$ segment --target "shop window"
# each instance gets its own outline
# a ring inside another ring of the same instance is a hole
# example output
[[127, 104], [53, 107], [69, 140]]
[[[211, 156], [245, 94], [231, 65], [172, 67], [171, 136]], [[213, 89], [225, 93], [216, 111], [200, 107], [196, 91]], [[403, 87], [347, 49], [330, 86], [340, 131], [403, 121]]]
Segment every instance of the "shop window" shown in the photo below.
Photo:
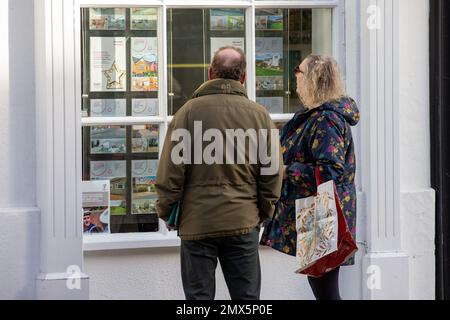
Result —
[[[100, 121], [112, 117], [160, 117], [159, 105], [158, 50], [157, 25], [158, 17], [156, 8], [90, 8], [82, 10], [82, 31], [83, 99], [82, 112], [84, 117], [95, 118]], [[83, 128], [83, 176], [84, 184], [91, 192], [99, 181], [109, 181], [109, 212], [103, 211], [101, 218], [94, 219], [92, 206], [84, 203], [85, 211], [91, 216], [90, 223], [85, 222], [85, 232], [93, 233], [92, 231], [117, 233], [158, 231], [158, 221], [155, 209], [156, 193], [154, 188], [159, 155], [160, 129], [159, 124], [124, 125], [108, 125], [88, 126]], [[87, 199], [93, 201], [92, 191]], [[98, 228], [91, 227], [94, 220]]]
[[[255, 73], [246, 75], [256, 86], [248, 89], [250, 94], [272, 114], [278, 128], [282, 128], [290, 114], [299, 110], [301, 105], [296, 93], [296, 80], [292, 70], [310, 53], [332, 54], [332, 8], [297, 9], [261, 8], [255, 7], [255, 26], [248, 25], [245, 13], [251, 8], [167, 8], [167, 34], [158, 30], [161, 10], [156, 8], [85, 8], [81, 10], [82, 109], [83, 123], [83, 188], [89, 191], [83, 197], [86, 201], [83, 223], [88, 233], [121, 233], [158, 231], [158, 220], [155, 209], [156, 195], [155, 184], [160, 148], [170, 119], [191, 97], [193, 93], [207, 78], [207, 71], [214, 53], [221, 47], [227, 45], [237, 46], [248, 54], [255, 55]], [[162, 42], [167, 44], [167, 70], [161, 70], [161, 47]], [[255, 41], [254, 52], [246, 52], [246, 41]], [[245, 38], [251, 26], [255, 31], [251, 39]], [[164, 73], [168, 82], [161, 83], [159, 75]], [[167, 104], [161, 101], [161, 92], [167, 95]]]
[[159, 152], [159, 125], [141, 125], [137, 126], [106, 126], [84, 127], [83, 132], [84, 139], [83, 144], [83, 181], [110, 181], [110, 229], [112, 233], [152, 231], [157, 231], [158, 222], [155, 209], [156, 193], [155, 186]]

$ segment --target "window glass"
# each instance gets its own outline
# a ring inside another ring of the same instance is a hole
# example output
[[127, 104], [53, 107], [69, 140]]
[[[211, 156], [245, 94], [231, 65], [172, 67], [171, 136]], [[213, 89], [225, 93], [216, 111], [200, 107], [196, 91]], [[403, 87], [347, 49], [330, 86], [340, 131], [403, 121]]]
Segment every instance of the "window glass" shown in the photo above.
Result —
[[89, 117], [159, 116], [158, 90], [159, 86], [158, 71], [157, 8], [91, 8], [82, 10], [82, 37], [83, 93], [82, 116]]
[[[88, 233], [158, 232], [158, 220], [155, 210], [156, 195], [155, 184], [160, 148], [168, 122], [167, 116], [174, 115], [201, 84], [207, 80], [207, 72], [213, 56], [218, 49], [227, 45], [239, 47], [245, 52], [246, 41], [254, 41], [256, 58], [255, 74], [246, 75], [256, 83], [256, 101], [265, 106], [271, 114], [294, 113], [302, 107], [296, 93], [296, 79], [292, 71], [310, 53], [332, 54], [332, 9], [299, 9], [255, 8], [255, 33], [251, 39], [246, 39], [245, 8], [167, 8], [167, 34], [163, 35], [167, 45], [167, 70], [160, 70], [160, 63], [158, 34], [159, 10], [155, 8], [134, 7], [130, 8], [86, 8], [81, 10], [82, 24], [82, 115], [86, 122], [94, 120], [96, 125], [82, 127], [83, 155], [83, 190], [90, 190], [83, 201], [92, 200], [85, 212], [84, 226]], [[161, 106], [160, 91], [163, 86], [167, 86], [167, 105]], [[159, 72], [167, 72], [167, 83], [160, 83]], [[146, 117], [145, 124], [134, 124], [139, 117]], [[285, 123], [281, 120], [275, 124], [281, 129]], [[116, 123], [118, 117], [125, 119]], [[132, 124], [126, 124], [131, 117]]]
[[[157, 29], [158, 16], [156, 8], [91, 8], [82, 10], [82, 81], [83, 93], [82, 116], [96, 119], [101, 122], [101, 118], [118, 117], [145, 117], [160, 116], [159, 103], [158, 52]], [[124, 124], [115, 125], [100, 125], [83, 128], [83, 188], [98, 191], [96, 186], [109, 185], [109, 211], [104, 209], [106, 203], [102, 200], [102, 206], [91, 206], [85, 212], [84, 227], [85, 233], [114, 233], [158, 231], [158, 220], [155, 210], [156, 193], [154, 188], [159, 155], [160, 124], [128, 125]], [[103, 193], [90, 192], [87, 197], [83, 193], [83, 207], [85, 200], [99, 198]]]
[[158, 230], [158, 222], [154, 205], [156, 200], [155, 183], [159, 155], [160, 139], [160, 130], [159, 125], [151, 125], [119, 126], [96, 126], [83, 128], [83, 181], [109, 181], [110, 187], [110, 201], [111, 225], [110, 229], [112, 233], [129, 232], [145, 232]]
[[294, 113], [301, 108], [296, 92], [296, 78], [292, 71], [299, 63], [311, 53], [322, 54], [332, 54], [332, 9], [285, 9], [265, 8], [255, 10], [255, 21], [256, 37], [255, 41], [256, 67], [256, 82], [257, 102], [266, 107], [271, 114]]
[[201, 84], [207, 80], [207, 71], [214, 53], [221, 47], [228, 45], [239, 47], [245, 52], [245, 9], [227, 9], [216, 8], [212, 9], [168, 9], [168, 16], [168, 85], [168, 114], [173, 116]]

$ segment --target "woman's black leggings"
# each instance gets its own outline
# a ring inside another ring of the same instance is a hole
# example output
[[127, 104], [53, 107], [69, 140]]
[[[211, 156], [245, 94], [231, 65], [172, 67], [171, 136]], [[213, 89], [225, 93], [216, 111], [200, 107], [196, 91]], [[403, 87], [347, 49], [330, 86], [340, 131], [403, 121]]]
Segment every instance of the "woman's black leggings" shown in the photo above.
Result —
[[317, 300], [341, 300], [339, 289], [339, 267], [334, 270], [326, 274], [320, 278], [308, 277], [308, 281]]

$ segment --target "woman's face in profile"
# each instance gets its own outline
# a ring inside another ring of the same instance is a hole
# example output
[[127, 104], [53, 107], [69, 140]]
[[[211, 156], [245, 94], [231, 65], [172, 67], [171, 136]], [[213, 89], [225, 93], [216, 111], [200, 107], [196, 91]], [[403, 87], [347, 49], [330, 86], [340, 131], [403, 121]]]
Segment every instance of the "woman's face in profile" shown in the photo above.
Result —
[[296, 70], [298, 70], [295, 75], [296, 75], [297, 81], [297, 93], [300, 97], [300, 93], [302, 92], [301, 88], [302, 89], [304, 82], [304, 75], [306, 63], [306, 58], [300, 65], [298, 69]]

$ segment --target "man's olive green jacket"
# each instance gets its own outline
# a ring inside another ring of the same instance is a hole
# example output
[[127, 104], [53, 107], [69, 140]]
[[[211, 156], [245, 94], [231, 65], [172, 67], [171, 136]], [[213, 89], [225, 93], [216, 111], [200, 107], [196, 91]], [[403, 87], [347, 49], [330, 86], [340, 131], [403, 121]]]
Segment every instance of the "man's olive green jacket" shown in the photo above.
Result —
[[[261, 174], [261, 168], [270, 166], [265, 162], [261, 163], [259, 155], [255, 164], [250, 164], [251, 156], [248, 141], [245, 145], [246, 164], [238, 164], [236, 153], [238, 144], [235, 140], [232, 156], [226, 149], [226, 129], [242, 129], [245, 133], [249, 129], [254, 129], [258, 136], [258, 153], [264, 139], [269, 155], [271, 149], [270, 138], [272, 129], [276, 129], [266, 109], [248, 99], [245, 88], [236, 80], [216, 79], [207, 82], [198, 88], [193, 97], [175, 115], [169, 126], [158, 168], [156, 187], [158, 195], [157, 210], [159, 217], [167, 222], [172, 207], [177, 201], [181, 201], [179, 228], [179, 236], [184, 240], [198, 240], [206, 238], [247, 234], [266, 219], [272, 217], [277, 202], [280, 196], [283, 173], [283, 164], [277, 134], [275, 140], [277, 148], [275, 159], [276, 165], [273, 175]], [[203, 153], [212, 155], [217, 159], [222, 159], [223, 164], [206, 164]], [[221, 133], [223, 139], [203, 137], [205, 141], [201, 143], [203, 134], [209, 129], [218, 129], [209, 132]], [[208, 147], [214, 142], [219, 143], [222, 139], [224, 147], [215, 150], [223, 150], [223, 154], [212, 152]], [[184, 164], [171, 158], [173, 153], [185, 159]], [[201, 122], [201, 130], [194, 134], [195, 121], [198, 129]], [[190, 137], [185, 141], [180, 136], [188, 133]], [[186, 142], [184, 151], [180, 151], [182, 141]], [[258, 133], [265, 130], [266, 134], [262, 139]], [[235, 161], [227, 161], [235, 164], [227, 164], [226, 156]], [[173, 132], [176, 139], [172, 139]]]

